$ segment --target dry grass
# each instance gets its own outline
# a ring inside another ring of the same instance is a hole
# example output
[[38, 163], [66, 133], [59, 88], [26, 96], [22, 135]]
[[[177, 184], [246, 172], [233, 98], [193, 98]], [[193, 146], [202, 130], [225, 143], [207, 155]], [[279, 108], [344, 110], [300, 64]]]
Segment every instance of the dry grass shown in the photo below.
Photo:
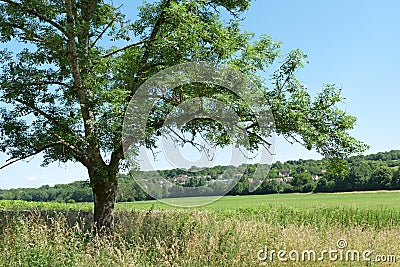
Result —
[[258, 252], [266, 246], [271, 250], [296, 250], [300, 252], [313, 249], [317, 252], [337, 248], [336, 242], [341, 238], [347, 241], [349, 249], [363, 251], [368, 249], [373, 250], [372, 258], [379, 254], [394, 254], [400, 251], [400, 226], [378, 227], [365, 224], [350, 226], [325, 224], [323, 220], [316, 223], [311, 222], [302, 224], [291, 222], [282, 225], [274, 216], [249, 216], [244, 213], [238, 213], [229, 215], [211, 211], [181, 210], [151, 211], [139, 211], [121, 212], [117, 214], [116, 236], [111, 239], [94, 237], [87, 231], [88, 227], [84, 222], [68, 225], [70, 220], [63, 216], [45, 219], [37, 214], [16, 216], [7, 219], [8, 223], [1, 234], [2, 238], [0, 260], [0, 266], [263, 266], [395, 266], [394, 262], [386, 265], [381, 263], [329, 261], [327, 255], [325, 261], [321, 262], [308, 261], [304, 262], [280, 262], [275, 256], [274, 261], [260, 261], [257, 257]]

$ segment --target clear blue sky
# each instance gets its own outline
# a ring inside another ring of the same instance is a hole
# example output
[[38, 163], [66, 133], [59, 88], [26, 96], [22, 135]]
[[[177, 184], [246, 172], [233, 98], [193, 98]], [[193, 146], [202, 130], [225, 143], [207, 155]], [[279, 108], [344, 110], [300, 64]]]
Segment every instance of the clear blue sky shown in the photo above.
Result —
[[[343, 106], [349, 113], [358, 117], [358, 122], [352, 134], [370, 145], [371, 149], [366, 153], [372, 153], [400, 148], [399, 132], [400, 96], [399, 74], [400, 52], [400, 0], [338, 0], [332, 1], [310, 0], [285, 0], [275, 1], [257, 0], [251, 7], [244, 22], [244, 28], [259, 35], [264, 33], [283, 43], [282, 47], [283, 53], [298, 48], [308, 54], [310, 63], [306, 68], [299, 72], [298, 76], [314, 93], [321, 89], [324, 83], [334, 83], [342, 87], [346, 102]], [[21, 187], [34, 187], [46, 184], [63, 183], [87, 178], [86, 170], [78, 164], [53, 164], [46, 168], [40, 168], [41, 156], [37, 156], [28, 163], [19, 163], [0, 171], [0, 188]], [[293, 146], [278, 138], [276, 150], [276, 160], [321, 158], [316, 152], [310, 152], [298, 145]], [[117, 1], [132, 5], [140, 1]], [[5, 155], [0, 155], [0, 164], [6, 160]]]

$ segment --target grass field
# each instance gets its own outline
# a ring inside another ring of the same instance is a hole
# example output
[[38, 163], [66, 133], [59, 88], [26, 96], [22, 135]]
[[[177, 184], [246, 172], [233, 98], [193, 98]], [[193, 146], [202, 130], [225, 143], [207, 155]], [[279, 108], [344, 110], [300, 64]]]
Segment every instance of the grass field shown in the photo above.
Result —
[[[233, 209], [257, 209], [264, 206], [278, 206], [313, 208], [346, 208], [369, 209], [387, 208], [392, 209], [400, 209], [400, 191], [378, 192], [370, 192], [339, 193], [335, 194], [280, 194], [262, 195], [240, 196], [225, 196], [216, 201], [204, 206], [195, 207], [195, 209], [206, 210]], [[0, 200], [0, 210], [3, 209], [19, 210], [24, 209], [44, 209], [67, 210], [81, 210], [90, 211], [94, 208], [92, 203], [77, 203], [37, 202], [14, 201]], [[183, 207], [171, 206], [156, 200], [151, 201], [142, 201], [126, 203], [116, 203], [116, 210], [127, 210], [138, 209], [140, 210], [159, 209], [163, 210], [168, 209], [188, 209]], [[177, 206], [181, 202], [194, 205], [198, 202], [203, 202], [207, 197], [193, 198], [175, 199]]]
[[[188, 209], [172, 207], [156, 201], [125, 203], [116, 203], [116, 236], [112, 239], [103, 239], [90, 235], [90, 217], [78, 217], [77, 209], [89, 216], [93, 205], [89, 203], [64, 204], [60, 203], [34, 203], [18, 201], [0, 201], [1, 221], [0, 266], [191, 266], [400, 266], [400, 192], [371, 192], [367, 193], [321, 194], [299, 194], [225, 197], [209, 205]], [[371, 250], [371, 254], [365, 260], [360, 253], [360, 258], [346, 258], [347, 252], [363, 252]], [[320, 252], [325, 250], [341, 252], [342, 258], [329, 258], [327, 253], [322, 260]], [[269, 253], [273, 250], [287, 251], [285, 263]], [[302, 252], [314, 250], [317, 256], [302, 259]], [[45, 210], [55, 210], [62, 211], [55, 216], [38, 212]], [[290, 255], [295, 259], [288, 259], [290, 251], [296, 251], [300, 254], [296, 260], [295, 253]], [[265, 260], [258, 258], [265, 255], [265, 247], [269, 257]], [[348, 244], [344, 247], [338, 247], [338, 241]], [[196, 203], [199, 199], [184, 199]], [[33, 210], [28, 212], [22, 210]]]
[[[327, 194], [279, 194], [263, 195], [241, 196], [226, 196], [208, 205], [197, 207], [199, 209], [207, 209], [211, 210], [216, 209], [256, 208], [267, 205], [279, 205], [291, 207], [327, 207], [354, 208], [365, 209], [388, 208], [400, 208], [400, 192], [374, 192]], [[167, 205], [158, 201], [142, 201], [131, 203], [117, 203], [117, 209], [148, 209], [152, 207], [158, 209], [171, 209], [176, 207]], [[203, 202], [198, 198], [186, 199], [183, 202], [196, 205], [196, 202]], [[177, 204], [183, 201], [179, 199], [175, 199]]]

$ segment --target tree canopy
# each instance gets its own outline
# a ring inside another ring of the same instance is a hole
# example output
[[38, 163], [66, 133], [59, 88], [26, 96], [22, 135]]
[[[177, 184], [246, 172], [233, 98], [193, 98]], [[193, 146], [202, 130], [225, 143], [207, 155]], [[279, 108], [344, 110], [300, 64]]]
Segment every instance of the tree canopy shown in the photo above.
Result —
[[[113, 6], [111, 1], [91, 0], [55, 0], [49, 1], [27, 0], [0, 0], [0, 41], [8, 47], [0, 52], [1, 67], [0, 78], [0, 128], [1, 132], [0, 147], [10, 158], [5, 165], [42, 153], [45, 165], [55, 161], [77, 161], [87, 167], [94, 195], [95, 207], [95, 220], [99, 225], [112, 228], [112, 210], [117, 188], [116, 178], [123, 155], [122, 140], [122, 128], [124, 116], [130, 99], [144, 82], [161, 70], [180, 63], [204, 61], [227, 65], [238, 70], [252, 80], [263, 94], [275, 118], [277, 134], [285, 137], [290, 142], [298, 142], [310, 149], [315, 149], [326, 157], [340, 158], [365, 150], [364, 144], [350, 136], [349, 131], [354, 127], [356, 119], [336, 106], [343, 100], [340, 88], [334, 85], [326, 85], [316, 97], [312, 98], [305, 85], [296, 78], [295, 73], [306, 64], [306, 55], [299, 50], [295, 50], [284, 56], [279, 51], [280, 44], [267, 35], [258, 37], [241, 29], [241, 21], [250, 5], [249, 0], [165, 0], [144, 2], [139, 8], [138, 18], [123, 13], [121, 7]], [[161, 119], [175, 106], [193, 97], [219, 97], [237, 111], [241, 120], [251, 122], [247, 133], [253, 136], [250, 142], [257, 143], [262, 141], [257, 134], [260, 130], [257, 124], [252, 125], [253, 118], [242, 105], [238, 97], [214, 87], [199, 85], [185, 85], [162, 94], [146, 126], [146, 145], [153, 148], [159, 135]], [[231, 142], [223, 130], [215, 131], [219, 126], [214, 122], [198, 120], [182, 130], [195, 134], [206, 132], [211, 140], [221, 145]], [[280, 65], [270, 78], [262, 74], [275, 63]], [[15, 42], [19, 44], [20, 50], [14, 49]], [[269, 78], [273, 81], [271, 86], [268, 82]]]

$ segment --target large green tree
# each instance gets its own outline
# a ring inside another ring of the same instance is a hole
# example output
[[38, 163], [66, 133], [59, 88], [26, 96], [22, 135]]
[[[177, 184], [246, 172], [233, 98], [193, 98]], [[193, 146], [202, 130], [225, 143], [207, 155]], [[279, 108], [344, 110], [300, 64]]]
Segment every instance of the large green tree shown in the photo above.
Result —
[[[249, 76], [264, 94], [275, 117], [277, 133], [292, 142], [298, 142], [310, 149], [315, 149], [327, 157], [341, 158], [364, 149], [364, 145], [350, 136], [347, 131], [353, 128], [356, 119], [338, 108], [336, 104], [342, 100], [339, 89], [333, 85], [326, 85], [315, 99], [311, 98], [304, 85], [296, 79], [295, 72], [305, 64], [306, 57], [301, 51], [295, 50], [282, 58], [279, 51], [279, 44], [266, 35], [255, 40], [255, 35], [242, 30], [240, 22], [250, 5], [250, 0], [162, 0], [145, 2], [139, 9], [139, 15], [123, 14], [120, 7], [112, 6], [112, 1], [90, 0], [0, 0], [0, 41], [9, 47], [0, 52], [2, 68], [0, 73], [1, 131], [0, 148], [11, 157], [3, 167], [40, 153], [44, 154], [44, 163], [77, 161], [87, 168], [94, 195], [94, 219], [98, 228], [112, 230], [114, 222], [113, 211], [117, 188], [117, 174], [123, 159], [122, 128], [124, 115], [129, 101], [141, 84], [158, 71], [180, 63], [198, 61], [210, 61], [220, 64], [226, 64]], [[232, 94], [219, 90], [215, 87], [194, 87], [187, 84], [162, 95], [147, 124], [146, 135], [146, 145], [150, 148], [155, 146], [163, 115], [184, 100], [196, 96], [219, 97], [228, 104], [234, 106], [243, 121], [249, 121], [247, 129], [252, 144], [263, 142], [256, 123], [251, 123], [254, 119]], [[207, 132], [207, 137], [220, 145], [232, 142], [216, 123], [198, 119], [182, 130], [192, 133]], [[262, 73], [279, 59], [279, 66], [272, 76], [273, 83], [268, 86], [262, 78]]]

